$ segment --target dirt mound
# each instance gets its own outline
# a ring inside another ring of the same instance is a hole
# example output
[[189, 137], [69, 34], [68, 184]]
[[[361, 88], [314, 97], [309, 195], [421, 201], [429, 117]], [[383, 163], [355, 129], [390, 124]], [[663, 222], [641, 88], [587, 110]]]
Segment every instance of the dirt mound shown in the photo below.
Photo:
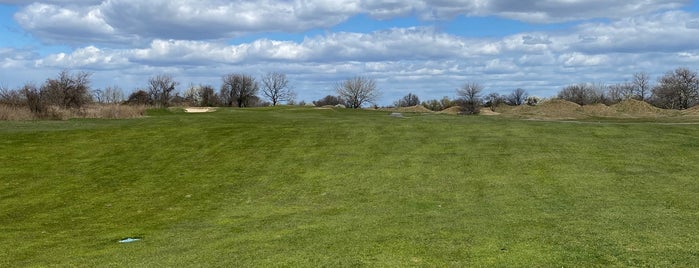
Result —
[[430, 110], [421, 105], [417, 105], [415, 106], [405, 107], [401, 107], [394, 109], [394, 110], [398, 112], [411, 113], [429, 113], [434, 112]]
[[629, 99], [613, 105], [611, 107], [617, 114], [621, 116], [634, 117], [654, 117], [668, 115], [667, 111], [653, 106], [646, 102], [637, 100]]
[[480, 110], [480, 114], [482, 115], [491, 116], [495, 115], [499, 115], [500, 113], [493, 111], [489, 108], [483, 108]]
[[460, 113], [461, 112], [461, 108], [458, 106], [454, 106], [450, 107], [438, 112], [440, 114], [445, 114], [456, 115]]
[[699, 105], [692, 107], [688, 109], [682, 111], [681, 114], [686, 116], [699, 117]]
[[514, 107], [511, 109], [502, 109], [504, 110], [503, 114], [507, 114], [537, 119], [577, 119], [587, 117], [580, 108], [582, 107], [575, 103], [568, 101], [557, 99], [553, 99], [544, 102], [536, 106], [523, 105]]
[[617, 111], [612, 108], [604, 104], [599, 103], [599, 104], [586, 105], [582, 106], [579, 108], [581, 112], [585, 114], [590, 116], [601, 117], [612, 117], [617, 115]]

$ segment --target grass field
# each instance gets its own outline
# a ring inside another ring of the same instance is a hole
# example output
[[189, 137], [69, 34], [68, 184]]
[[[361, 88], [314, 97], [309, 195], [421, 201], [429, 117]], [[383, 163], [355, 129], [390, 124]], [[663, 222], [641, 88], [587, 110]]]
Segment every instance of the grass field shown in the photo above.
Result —
[[[417, 114], [395, 119], [386, 112], [298, 108], [265, 108], [239, 110], [223, 109], [214, 113], [194, 114], [163, 110], [151, 111], [149, 117], [139, 119], [0, 122], [0, 266], [145, 266], [218, 266], [239, 267], [262, 266], [536, 266], [699, 266], [699, 126], [615, 121], [578, 123], [517, 120], [497, 117]], [[125, 237], [142, 237], [139, 242], [117, 243]]]

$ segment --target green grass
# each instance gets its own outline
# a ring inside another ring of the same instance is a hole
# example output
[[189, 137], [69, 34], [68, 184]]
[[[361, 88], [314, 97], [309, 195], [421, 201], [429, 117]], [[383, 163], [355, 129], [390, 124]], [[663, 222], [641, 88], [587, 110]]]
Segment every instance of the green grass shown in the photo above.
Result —
[[[185, 114], [178, 110], [155, 110], [142, 119], [0, 122], [0, 267], [34, 266], [219, 266], [238, 267], [261, 266], [528, 266], [699, 266], [699, 125], [629, 124], [610, 122], [600, 124], [523, 121], [484, 116], [410, 115], [406, 118], [392, 118], [385, 112], [294, 108], [236, 109], [204, 114]], [[120, 238], [140, 236], [142, 241], [126, 244], [116, 243]]]

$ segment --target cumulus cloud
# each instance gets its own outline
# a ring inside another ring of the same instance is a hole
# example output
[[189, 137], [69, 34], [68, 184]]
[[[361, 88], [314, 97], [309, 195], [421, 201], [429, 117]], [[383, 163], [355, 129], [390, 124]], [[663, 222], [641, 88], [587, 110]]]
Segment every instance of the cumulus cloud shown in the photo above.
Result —
[[[366, 14], [375, 18], [386, 19], [410, 15], [416, 15], [424, 20], [442, 20], [461, 15], [495, 16], [536, 23], [545, 23], [596, 18], [610, 18], [615, 19], [678, 7], [689, 2], [685, 0], [608, 1], [604, 0], [581, 1], [487, 0], [430, 1], [426, 0], [383, 0], [377, 1], [355, 0], [293, 0], [231, 1], [209, 0], [194, 1], [176, 0], [111, 0], [107, 1], [87, 0], [67, 0], [63, 1], [41, 1], [25, 6], [15, 17], [22, 27], [49, 42], [77, 43], [81, 42], [126, 43], [149, 42], [154, 39], [205, 40], [231, 38], [252, 33], [271, 32], [299, 32], [311, 29], [332, 27], [355, 15]], [[24, 1], [5, 1], [0, 3], [20, 4]]]

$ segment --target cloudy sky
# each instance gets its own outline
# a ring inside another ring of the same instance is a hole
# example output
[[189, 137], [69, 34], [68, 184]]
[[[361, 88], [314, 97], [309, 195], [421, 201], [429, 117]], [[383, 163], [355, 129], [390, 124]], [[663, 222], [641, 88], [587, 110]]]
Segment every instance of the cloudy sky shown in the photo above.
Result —
[[545, 97], [554, 95], [563, 86], [578, 82], [614, 83], [629, 80], [634, 72], [647, 72], [654, 78], [678, 67], [699, 68], [699, 3], [687, 0], [329, 0], [261, 0], [257, 1], [187, 0], [51, 0], [40, 1], [0, 0], [0, 85], [14, 89], [28, 82], [40, 83], [64, 70], [92, 72], [94, 89], [117, 85], [127, 93], [144, 86], [150, 76], [166, 73], [174, 76], [183, 90], [190, 84], [209, 84], [219, 88], [222, 74], [243, 73], [258, 77], [269, 71], [286, 73], [298, 94], [298, 100], [311, 101], [333, 93], [333, 83], [355, 76], [375, 78], [382, 93], [378, 103], [385, 106], [409, 92], [415, 93], [423, 100], [445, 96], [454, 97], [456, 88], [467, 82], [477, 82], [485, 86], [487, 92], [509, 93], [516, 88], [524, 88], [532, 95]]

